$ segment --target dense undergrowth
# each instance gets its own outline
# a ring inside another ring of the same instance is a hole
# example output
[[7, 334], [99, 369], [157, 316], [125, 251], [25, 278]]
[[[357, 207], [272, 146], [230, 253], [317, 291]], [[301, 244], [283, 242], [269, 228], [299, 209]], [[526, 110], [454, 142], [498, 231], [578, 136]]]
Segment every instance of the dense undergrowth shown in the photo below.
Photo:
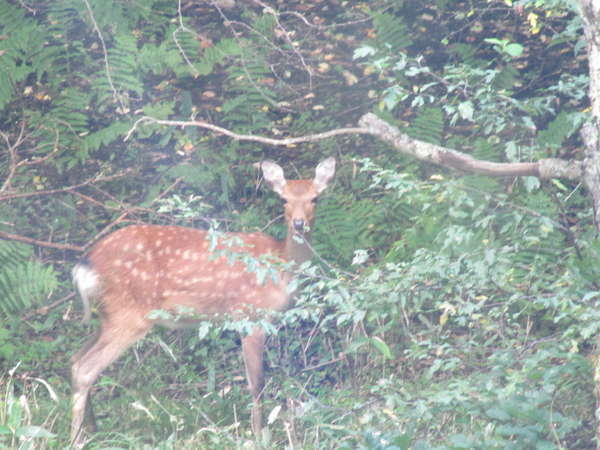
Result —
[[[454, 148], [491, 161], [527, 161], [546, 156], [579, 158], [577, 130], [585, 118], [586, 79], [578, 17], [563, 2], [467, 2], [444, 0], [425, 5], [408, 2], [289, 2], [277, 15], [254, 4], [219, 10], [208, 3], [188, 2], [163, 2], [90, 1], [92, 16], [81, 0], [41, 1], [29, 8], [24, 2], [0, 0], [0, 126], [8, 152], [0, 156], [0, 230], [38, 240], [37, 246], [11, 240], [0, 241], [0, 445], [12, 448], [66, 448], [70, 415], [69, 359], [95, 327], [80, 324], [81, 307], [72, 299], [69, 272], [80, 252], [47, 244], [84, 245], [110, 223], [172, 223], [207, 228], [215, 219], [223, 230], [265, 230], [281, 238], [285, 226], [270, 221], [281, 213], [280, 201], [261, 187], [252, 163], [267, 158], [279, 161], [294, 178], [325, 156], [337, 156], [339, 169], [335, 184], [320, 200], [314, 234], [315, 261], [301, 272], [302, 289], [293, 308], [274, 321], [267, 352], [267, 384], [264, 392], [265, 448], [431, 449], [444, 448], [584, 449], [593, 447], [594, 400], [590, 356], [593, 338], [598, 334], [598, 243], [589, 202], [579, 186], [533, 179], [497, 179], [453, 173], [403, 157], [369, 137], [349, 136], [283, 149], [207, 134], [196, 128], [140, 126], [126, 143], [122, 139], [140, 115], [186, 120], [193, 116], [245, 134], [297, 136], [352, 124], [370, 109], [416, 138]], [[185, 331], [156, 330], [103, 373], [94, 393], [99, 432], [91, 436], [87, 448], [254, 448], [239, 337], [225, 325]], [[38, 308], [66, 297], [51, 309]]]

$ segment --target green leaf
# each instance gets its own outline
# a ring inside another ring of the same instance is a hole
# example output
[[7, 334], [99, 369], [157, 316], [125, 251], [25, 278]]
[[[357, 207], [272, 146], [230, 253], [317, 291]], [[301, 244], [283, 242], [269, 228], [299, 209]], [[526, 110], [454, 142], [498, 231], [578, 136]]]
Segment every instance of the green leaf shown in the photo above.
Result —
[[26, 426], [20, 427], [16, 430], [15, 434], [20, 437], [39, 438], [50, 438], [56, 436], [44, 428], [39, 426], [29, 425], [31, 426]]
[[474, 109], [473, 105], [471, 101], [467, 101], [460, 103], [458, 106], [458, 110], [462, 119], [470, 121], [473, 121], [473, 117]]
[[377, 51], [374, 47], [368, 45], [364, 45], [354, 50], [353, 57], [354, 60], [368, 56], [376, 55]]
[[523, 46], [517, 43], [510, 43], [504, 47], [504, 51], [508, 54], [513, 57], [517, 57], [521, 55], [523, 52]]
[[388, 345], [380, 338], [376, 336], [372, 336], [370, 340], [374, 347], [387, 359], [392, 359], [393, 357], [392, 353]]

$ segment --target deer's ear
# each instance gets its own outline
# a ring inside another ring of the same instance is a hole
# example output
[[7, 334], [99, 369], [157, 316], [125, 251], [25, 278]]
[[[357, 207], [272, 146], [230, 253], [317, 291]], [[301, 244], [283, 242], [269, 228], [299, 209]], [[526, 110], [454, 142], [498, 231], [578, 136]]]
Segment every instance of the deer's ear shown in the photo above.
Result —
[[336, 162], [334, 157], [329, 157], [318, 164], [316, 168], [315, 177], [313, 181], [315, 187], [318, 193], [322, 192], [333, 178], [335, 174], [335, 168]]
[[283, 170], [279, 165], [271, 161], [266, 160], [262, 162], [261, 166], [264, 178], [269, 185], [272, 189], [274, 191], [281, 196], [283, 195], [283, 191], [286, 181]]

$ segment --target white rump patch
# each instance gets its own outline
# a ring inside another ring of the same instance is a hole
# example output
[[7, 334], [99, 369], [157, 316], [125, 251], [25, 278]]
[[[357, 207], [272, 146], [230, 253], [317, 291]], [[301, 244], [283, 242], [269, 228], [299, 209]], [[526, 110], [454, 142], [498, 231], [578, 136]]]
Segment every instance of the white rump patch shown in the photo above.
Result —
[[91, 319], [90, 299], [98, 294], [100, 289], [100, 279], [98, 273], [89, 266], [84, 264], [77, 264], [72, 271], [73, 281], [81, 297], [84, 309], [84, 321], [87, 322]]

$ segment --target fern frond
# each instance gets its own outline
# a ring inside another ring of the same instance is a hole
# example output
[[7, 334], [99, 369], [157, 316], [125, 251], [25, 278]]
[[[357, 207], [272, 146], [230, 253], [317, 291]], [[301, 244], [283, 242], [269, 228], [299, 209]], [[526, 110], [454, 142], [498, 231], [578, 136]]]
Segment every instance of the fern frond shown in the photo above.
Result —
[[408, 135], [416, 139], [435, 144], [441, 144], [444, 127], [444, 115], [442, 109], [438, 107], [423, 107], [419, 111], [415, 120], [406, 130]]
[[375, 247], [379, 231], [377, 225], [381, 226], [384, 221], [385, 208], [370, 199], [361, 200], [350, 198], [346, 195], [331, 194], [320, 201], [315, 222], [315, 241], [314, 246], [318, 253], [332, 260], [336, 259], [342, 264], [346, 265], [350, 263], [356, 249], [366, 249]]
[[45, 47], [46, 34], [39, 31], [39, 27], [34, 21], [24, 16], [24, 8], [20, 8], [3, 1], [0, 5], [0, 30], [6, 35], [6, 39], [0, 39], [0, 88], [0, 111], [13, 99], [15, 84], [25, 80], [32, 73], [37, 73], [39, 78], [43, 68], [47, 62], [44, 58], [39, 58]]
[[407, 26], [401, 18], [390, 14], [382, 13], [384, 14], [377, 14], [374, 19], [374, 23], [377, 33], [377, 41], [382, 45], [387, 47], [392, 51], [400, 51], [410, 46], [413, 42], [410, 36], [410, 31]]
[[84, 141], [89, 151], [94, 151], [99, 149], [99, 148], [110, 144], [125, 134], [131, 126], [131, 122], [117, 121], [104, 128], [91, 133], [84, 137]]
[[558, 114], [547, 126], [545, 130], [541, 130], [538, 134], [537, 139], [537, 144], [543, 147], [558, 148], [562, 146], [563, 142], [573, 134], [578, 129], [581, 124], [579, 113], [570, 113], [563, 111]]
[[10, 316], [35, 305], [39, 305], [58, 285], [58, 277], [52, 266], [42, 264], [33, 258], [33, 253], [30, 246], [9, 241], [0, 241], [0, 313], [6, 316]]
[[123, 91], [130, 91], [140, 96], [142, 95], [144, 86], [142, 81], [139, 76], [137, 56], [138, 51], [136, 39], [132, 36], [128, 34], [118, 34], [115, 38], [114, 47], [109, 50], [109, 63], [111, 68], [113, 80], [117, 88]]
[[55, 100], [51, 115], [66, 133], [64, 134], [83, 133], [88, 130], [88, 117], [81, 111], [85, 111], [89, 103], [89, 95], [76, 88], [67, 88], [62, 92], [60, 97]]
[[506, 65], [494, 78], [494, 84], [497, 89], [510, 91], [514, 88], [515, 84], [519, 78], [519, 73], [517, 69], [510, 65]]
[[500, 146], [489, 141], [489, 140], [482, 138], [477, 138], [474, 143], [474, 149], [472, 153], [473, 157], [483, 160], [501, 162], [503, 159], [503, 148]]

